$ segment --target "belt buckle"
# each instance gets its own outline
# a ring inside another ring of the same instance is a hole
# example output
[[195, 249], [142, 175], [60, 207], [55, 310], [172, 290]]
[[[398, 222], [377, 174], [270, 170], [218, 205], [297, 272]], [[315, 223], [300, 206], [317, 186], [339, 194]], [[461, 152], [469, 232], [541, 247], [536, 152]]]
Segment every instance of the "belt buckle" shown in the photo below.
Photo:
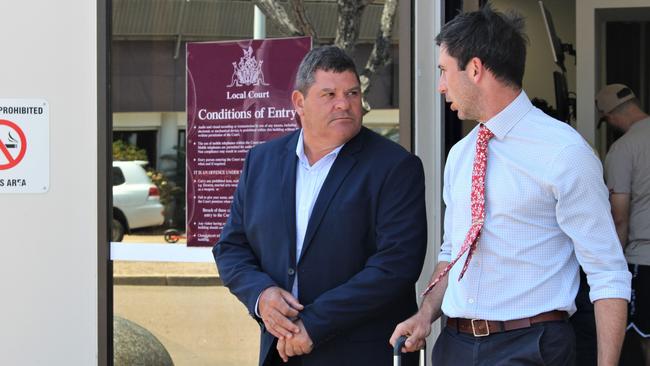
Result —
[[[472, 331], [474, 337], [482, 337], [489, 336], [490, 334], [489, 325], [487, 320], [481, 319], [471, 319], [471, 323]], [[485, 323], [485, 333], [477, 333], [477, 327], [475, 326], [475, 322], [481, 322], [481, 321]]]

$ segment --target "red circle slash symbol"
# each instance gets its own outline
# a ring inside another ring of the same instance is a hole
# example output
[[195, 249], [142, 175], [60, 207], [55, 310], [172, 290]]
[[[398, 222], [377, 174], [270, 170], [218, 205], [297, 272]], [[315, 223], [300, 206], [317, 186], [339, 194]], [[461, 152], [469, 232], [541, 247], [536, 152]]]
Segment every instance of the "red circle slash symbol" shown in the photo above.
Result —
[[[0, 126], [6, 126], [17, 133], [20, 141], [16, 141], [11, 135], [11, 131], [8, 132], [7, 136], [0, 135], [0, 162], [3, 155], [6, 160], [6, 163], [0, 163], [0, 170], [7, 170], [17, 165], [23, 158], [26, 152], [26, 148], [27, 144], [25, 135], [20, 127], [11, 121], [0, 119]], [[18, 148], [15, 143], [19, 143], [19, 150], [18, 154], [14, 156], [9, 150]]]

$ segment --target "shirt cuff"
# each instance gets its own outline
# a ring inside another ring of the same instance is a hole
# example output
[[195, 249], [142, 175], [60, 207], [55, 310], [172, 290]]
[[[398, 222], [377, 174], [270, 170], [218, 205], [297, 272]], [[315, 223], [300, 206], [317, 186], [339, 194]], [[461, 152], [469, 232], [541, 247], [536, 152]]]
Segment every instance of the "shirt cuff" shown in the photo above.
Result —
[[437, 263], [445, 261], [446, 262], [450, 262], [451, 260], [451, 253], [449, 252], [445, 252], [441, 251], [438, 255], [437, 261], [439, 262]]
[[255, 305], [254, 311], [256, 316], [261, 319], [261, 315], [259, 313], [259, 301], [261, 296], [261, 292], [260, 295], [258, 295]]
[[627, 300], [629, 303], [631, 296], [631, 284], [632, 274], [628, 271], [609, 271], [588, 276], [588, 282], [591, 288], [589, 295], [592, 303], [600, 299], [613, 298], [619, 298]]

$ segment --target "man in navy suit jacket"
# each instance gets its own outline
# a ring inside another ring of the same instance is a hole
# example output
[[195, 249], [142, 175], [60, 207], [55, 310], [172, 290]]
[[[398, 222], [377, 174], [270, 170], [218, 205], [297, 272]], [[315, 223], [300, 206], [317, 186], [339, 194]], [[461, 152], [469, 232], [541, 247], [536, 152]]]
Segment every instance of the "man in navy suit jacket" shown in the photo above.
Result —
[[396, 324], [417, 311], [414, 285], [421, 271], [426, 250], [426, 223], [423, 168], [420, 160], [396, 144], [361, 126], [362, 115], [360, 83], [353, 61], [337, 47], [322, 47], [310, 51], [300, 65], [292, 100], [301, 121], [302, 129], [255, 147], [249, 151], [232, 204], [230, 216], [213, 251], [223, 283], [235, 294], [262, 327], [259, 365], [349, 366], [367, 365], [378, 366], [392, 364], [391, 349], [388, 340]]

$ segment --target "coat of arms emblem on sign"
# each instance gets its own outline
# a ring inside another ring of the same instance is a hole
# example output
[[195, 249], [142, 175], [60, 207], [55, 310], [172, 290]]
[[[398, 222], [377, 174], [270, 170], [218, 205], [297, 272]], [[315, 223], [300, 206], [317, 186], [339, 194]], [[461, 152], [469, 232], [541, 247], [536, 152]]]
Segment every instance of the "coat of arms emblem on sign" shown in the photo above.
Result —
[[227, 87], [239, 86], [262, 85], [269, 85], [264, 80], [264, 76], [261, 68], [263, 63], [263, 60], [258, 61], [252, 54], [252, 47], [249, 46], [248, 49], [243, 49], [244, 56], [240, 58], [239, 62], [232, 62], [234, 70], [231, 79], [231, 83]]

